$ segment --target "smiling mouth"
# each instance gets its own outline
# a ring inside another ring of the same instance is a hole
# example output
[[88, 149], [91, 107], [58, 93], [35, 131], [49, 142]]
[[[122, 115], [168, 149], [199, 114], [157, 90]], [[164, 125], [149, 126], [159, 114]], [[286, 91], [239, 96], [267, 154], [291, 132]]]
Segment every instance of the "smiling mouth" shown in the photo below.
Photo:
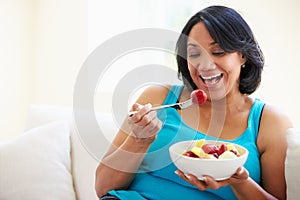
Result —
[[216, 84], [222, 79], [223, 75], [222, 73], [219, 74], [211, 76], [200, 76], [200, 77], [204, 83], [208, 86], [212, 86]]

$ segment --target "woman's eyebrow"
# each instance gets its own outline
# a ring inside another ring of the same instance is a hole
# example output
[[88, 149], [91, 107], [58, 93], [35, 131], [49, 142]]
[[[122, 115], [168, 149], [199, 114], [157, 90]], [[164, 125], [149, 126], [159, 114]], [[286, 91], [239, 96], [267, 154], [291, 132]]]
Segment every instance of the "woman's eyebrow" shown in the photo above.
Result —
[[[191, 46], [192, 47], [197, 47], [201, 46], [194, 43], [189, 43], [188, 42], [187, 47]], [[208, 44], [211, 46], [218, 44], [216, 41], [212, 41], [212, 42]]]
[[191, 46], [192, 47], [198, 47], [199, 45], [193, 43], [189, 43], [188, 42], [187, 47]]
[[210, 43], [211, 47], [213, 45], [219, 44], [215, 41], [214, 41]]

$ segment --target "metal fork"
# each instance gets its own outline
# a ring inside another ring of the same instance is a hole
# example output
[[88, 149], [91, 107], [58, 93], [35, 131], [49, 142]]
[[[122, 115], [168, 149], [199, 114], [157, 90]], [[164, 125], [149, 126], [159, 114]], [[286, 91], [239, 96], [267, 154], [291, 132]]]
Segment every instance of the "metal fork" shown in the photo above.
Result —
[[[189, 99], [185, 101], [173, 104], [165, 105], [155, 106], [151, 108], [151, 111], [153, 111], [166, 108], [174, 108], [180, 110], [186, 109], [187, 108], [193, 104], [192, 98]], [[130, 116], [130, 117], [139, 111], [132, 111], [127, 114]]]

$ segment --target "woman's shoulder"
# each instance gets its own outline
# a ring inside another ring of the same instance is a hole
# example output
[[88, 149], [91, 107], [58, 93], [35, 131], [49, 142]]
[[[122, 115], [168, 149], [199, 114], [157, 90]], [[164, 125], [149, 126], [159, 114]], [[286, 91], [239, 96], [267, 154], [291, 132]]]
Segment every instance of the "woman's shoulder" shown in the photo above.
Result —
[[274, 127], [287, 126], [293, 126], [292, 123], [291, 119], [289, 117], [284, 111], [277, 107], [273, 105], [269, 104], [265, 104], [262, 115], [261, 122], [264, 125]]
[[278, 147], [279, 144], [283, 149], [285, 145], [285, 143], [286, 133], [287, 129], [293, 127], [293, 125], [291, 120], [288, 116], [287, 114], [277, 107], [273, 105], [267, 104], [265, 104], [261, 117], [260, 125], [259, 128], [258, 145], [261, 152], [262, 152], [268, 149], [273, 149]]
[[268, 104], [265, 104], [261, 118], [260, 127], [260, 135], [267, 139], [268, 140], [274, 140], [278, 139], [277, 141], [285, 137], [286, 132], [288, 128], [292, 128], [293, 124], [291, 120], [287, 114], [276, 106]]
[[153, 105], [155, 105], [162, 104], [164, 100], [170, 91], [171, 85], [168, 85], [156, 84], [154, 85], [148, 86], [144, 89], [143, 90], [141, 94], [138, 98], [136, 102], [143, 105], [149, 103], [150, 103]]

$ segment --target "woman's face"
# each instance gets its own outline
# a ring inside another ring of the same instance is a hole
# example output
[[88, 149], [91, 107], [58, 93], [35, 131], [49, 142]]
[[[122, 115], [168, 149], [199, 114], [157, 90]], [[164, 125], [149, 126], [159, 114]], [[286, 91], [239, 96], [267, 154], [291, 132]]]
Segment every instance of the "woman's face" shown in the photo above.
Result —
[[197, 87], [202, 89], [206, 92], [210, 94], [210, 97], [216, 100], [223, 98], [228, 94], [233, 95], [237, 93], [240, 94], [238, 86], [241, 66], [245, 63], [245, 59], [243, 57], [241, 52], [228, 53], [219, 47], [218, 43], [215, 42], [210, 35], [204, 23], [200, 22], [193, 27], [190, 32], [187, 44], [187, 58], [189, 71], [192, 78]]

